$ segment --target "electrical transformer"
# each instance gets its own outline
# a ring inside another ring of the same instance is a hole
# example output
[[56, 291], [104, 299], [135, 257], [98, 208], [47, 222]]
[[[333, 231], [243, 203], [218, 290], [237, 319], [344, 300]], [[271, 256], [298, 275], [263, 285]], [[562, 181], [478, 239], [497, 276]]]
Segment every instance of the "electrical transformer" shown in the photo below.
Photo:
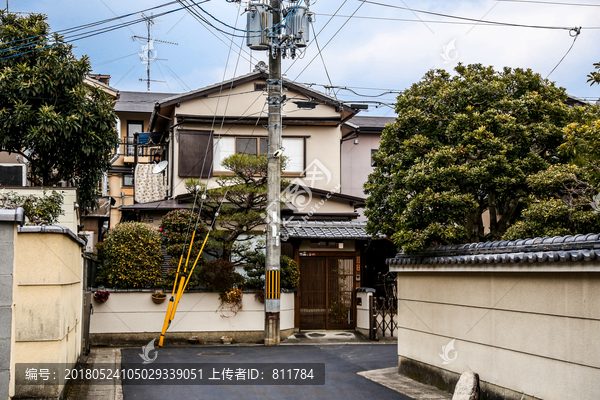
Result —
[[286, 13], [287, 22], [286, 23], [286, 34], [292, 37], [295, 45], [299, 48], [306, 47], [310, 39], [310, 24], [312, 15], [305, 6], [295, 6], [288, 9]]
[[269, 41], [267, 36], [273, 24], [272, 20], [273, 20], [271, 12], [269, 10], [267, 5], [259, 2], [250, 2], [248, 7], [247, 24], [247, 36], [246, 44], [253, 50], [269, 50]]

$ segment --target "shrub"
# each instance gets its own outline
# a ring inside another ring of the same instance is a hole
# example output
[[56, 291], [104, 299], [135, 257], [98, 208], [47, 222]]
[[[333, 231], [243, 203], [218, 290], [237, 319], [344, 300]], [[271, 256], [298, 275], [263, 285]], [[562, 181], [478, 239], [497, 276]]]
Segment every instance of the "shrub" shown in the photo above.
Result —
[[206, 263], [200, 271], [198, 275], [201, 284], [208, 290], [218, 292], [226, 292], [238, 285], [242, 285], [243, 279], [240, 274], [236, 273], [233, 263], [222, 259], [216, 259]]
[[27, 225], [52, 225], [57, 223], [60, 215], [64, 215], [62, 208], [64, 200], [64, 195], [54, 190], [48, 195], [45, 189], [41, 196], [32, 195], [19, 195], [15, 192], [10, 191], [6, 193], [0, 191], [0, 208], [15, 209], [19, 207], [23, 207], [25, 215], [29, 221]]
[[160, 235], [147, 224], [135, 222], [125, 222], [117, 225], [106, 237], [104, 241], [97, 246], [99, 259], [102, 264], [102, 279], [106, 286], [117, 288], [138, 288], [155, 286], [162, 277], [161, 265], [163, 260]]
[[[190, 241], [195, 228], [196, 234], [189, 260], [188, 267], [191, 268], [201, 248], [205, 232], [208, 230], [201, 220], [196, 228], [197, 214], [189, 210], [174, 210], [165, 215], [162, 220], [160, 227], [162, 238], [166, 253], [172, 257], [168, 263], [172, 268], [168, 270], [164, 280], [165, 287], [172, 287], [179, 262], [183, 252], [184, 256], [181, 267], [181, 272], [183, 270], [188, 253]], [[205, 258], [201, 256], [189, 282], [187, 288], [193, 288], [199, 286], [199, 280], [197, 276], [205, 262]], [[189, 232], [190, 220], [192, 225]]]
[[[246, 287], [250, 289], [263, 289], [265, 285], [265, 255], [260, 252], [255, 252], [254, 254], [249, 256], [247, 265], [243, 267], [247, 275], [246, 282]], [[300, 272], [298, 263], [288, 256], [282, 255], [280, 259], [281, 279], [281, 287], [287, 289], [292, 289], [298, 286], [300, 276]]]

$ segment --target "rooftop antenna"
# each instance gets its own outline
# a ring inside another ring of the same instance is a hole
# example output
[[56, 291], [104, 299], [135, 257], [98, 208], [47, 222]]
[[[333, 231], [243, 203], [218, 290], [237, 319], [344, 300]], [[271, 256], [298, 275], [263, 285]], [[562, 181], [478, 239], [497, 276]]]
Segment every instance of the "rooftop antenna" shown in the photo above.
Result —
[[178, 45], [178, 43], [170, 42], [151, 38], [151, 33], [154, 22], [154, 18], [151, 12], [150, 17], [143, 13], [142, 16], [146, 21], [147, 29], [147, 37], [136, 36], [132, 36], [132, 40], [138, 40], [142, 43], [145, 43], [142, 49], [142, 53], [139, 54], [141, 62], [146, 64], [146, 69], [147, 77], [138, 79], [141, 81], [147, 81], [147, 91], [150, 91], [150, 82], [162, 82], [166, 83], [165, 81], [153, 80], [151, 78], [150, 68], [151, 62], [158, 61], [169, 61], [166, 59], [157, 58], [157, 51], [154, 50], [154, 43], [160, 43], [165, 44]]

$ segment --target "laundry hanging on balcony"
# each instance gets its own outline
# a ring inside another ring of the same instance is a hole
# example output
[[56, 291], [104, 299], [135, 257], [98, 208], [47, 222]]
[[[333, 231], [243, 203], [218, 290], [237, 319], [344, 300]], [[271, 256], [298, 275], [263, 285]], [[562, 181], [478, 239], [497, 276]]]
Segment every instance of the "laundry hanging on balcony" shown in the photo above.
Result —
[[166, 195], [166, 191], [164, 181], [164, 174], [162, 173], [154, 174], [152, 171], [155, 164], [137, 164], [135, 171], [135, 177], [134, 181], [135, 185], [135, 200], [140, 203], [145, 203], [164, 199]]

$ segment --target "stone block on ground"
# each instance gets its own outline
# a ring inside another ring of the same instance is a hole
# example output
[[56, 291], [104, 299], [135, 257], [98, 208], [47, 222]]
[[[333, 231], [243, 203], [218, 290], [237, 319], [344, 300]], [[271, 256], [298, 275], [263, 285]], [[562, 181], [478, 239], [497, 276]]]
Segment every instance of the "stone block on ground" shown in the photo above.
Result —
[[462, 374], [455, 388], [452, 400], [479, 400], [479, 375], [471, 371], [469, 371]]

